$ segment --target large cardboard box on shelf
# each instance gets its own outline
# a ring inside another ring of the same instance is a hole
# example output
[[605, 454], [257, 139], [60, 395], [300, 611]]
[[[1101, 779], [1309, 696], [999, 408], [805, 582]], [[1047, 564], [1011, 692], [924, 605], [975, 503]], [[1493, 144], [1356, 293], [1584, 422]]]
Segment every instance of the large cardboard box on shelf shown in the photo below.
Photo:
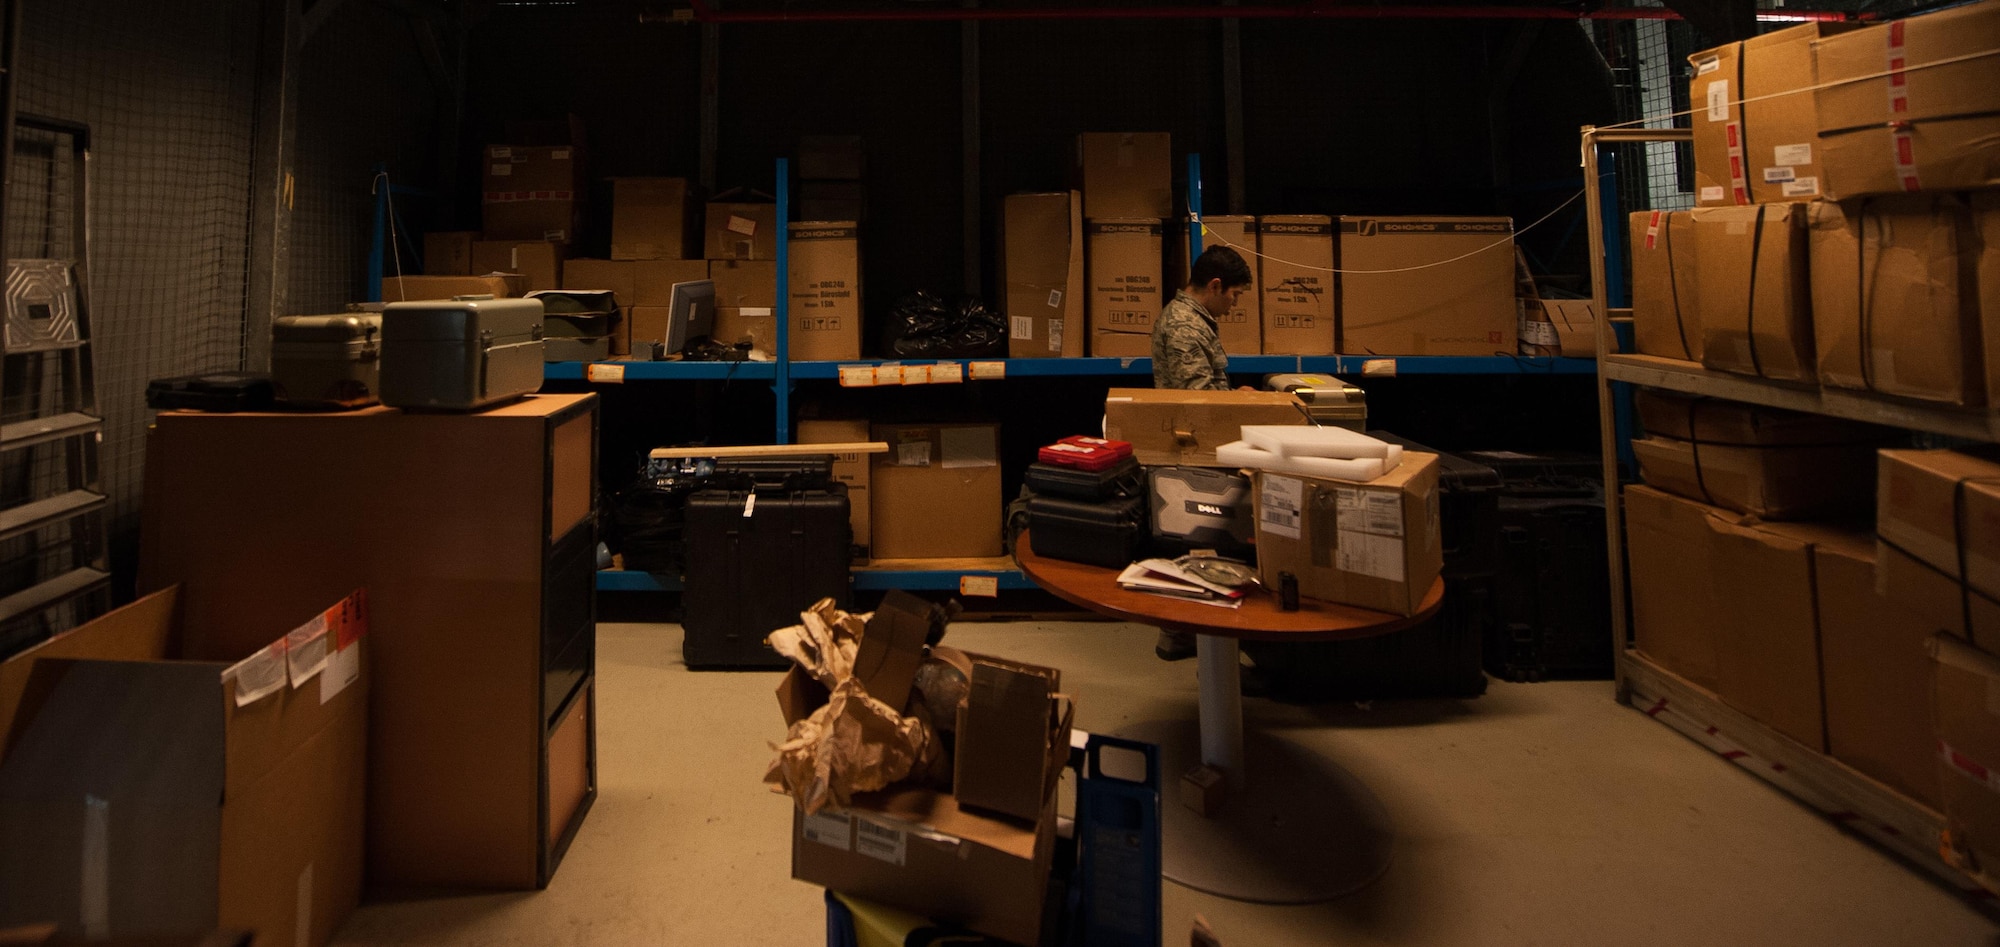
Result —
[[464, 295], [489, 295], [497, 297], [517, 297], [526, 293], [525, 278], [517, 274], [448, 277], [421, 276], [385, 277], [382, 281], [382, 300], [388, 302], [446, 299]]
[[862, 292], [858, 225], [852, 221], [790, 223], [789, 227], [788, 285], [790, 329], [789, 340], [790, 359], [830, 361], [859, 359], [861, 354]]
[[1087, 307], [1090, 330], [1089, 353], [1094, 356], [1150, 357], [1152, 324], [1167, 300], [1163, 293], [1164, 269], [1163, 220], [1155, 218], [1085, 219], [1085, 257], [1089, 291]]
[[1267, 215], [1258, 219], [1259, 252], [1265, 255], [1260, 268], [1262, 352], [1269, 354], [1324, 355], [1336, 353], [1336, 300], [1334, 223], [1331, 217], [1316, 215]]
[[1065, 192], [1009, 195], [1003, 199], [1000, 267], [1004, 284], [1003, 311], [1009, 322], [1009, 358], [1084, 356], [1087, 344], [1084, 240], [1081, 193]]
[[846, 810], [827, 810], [808, 817], [793, 806], [792, 877], [842, 893], [903, 909], [934, 921], [954, 924], [1017, 944], [1040, 944], [1045, 893], [1053, 860], [1056, 831], [1056, 793], [1038, 818], [1029, 823], [962, 810], [952, 795], [919, 788], [895, 787], [881, 792], [858, 794]]
[[1671, 672], [1713, 692], [1736, 708], [1814, 751], [1825, 752], [1813, 562], [1814, 546], [1840, 530], [1820, 524], [1768, 523], [1641, 486], [1625, 488], [1635, 640], [1636, 648]]
[[479, 238], [479, 233], [472, 231], [436, 231], [425, 234], [424, 275], [454, 276], [469, 275], [473, 274], [472, 245]]
[[1976, 3], [1828, 36], [1814, 43], [1817, 129], [1826, 196], [1834, 199], [1922, 190], [1955, 190], [2000, 186], [2000, 58], [1990, 54], [2000, 43], [2000, 3]]
[[1813, 331], [1821, 384], [1961, 406], [1982, 404], [1986, 398], [1977, 271], [1980, 249], [1969, 204], [1960, 194], [1928, 194], [1888, 196], [1865, 202], [1815, 202], [1809, 206], [1809, 242]]
[[1992, 696], [2000, 691], [2000, 661], [1947, 636], [1934, 636], [1927, 643], [1933, 665], [1934, 687], [1931, 709], [1934, 737], [1929, 745], [1936, 749], [1938, 789], [1947, 832], [1941, 847], [1946, 860], [1971, 874], [1988, 890], [2000, 890], [2000, 794], [1992, 789], [1990, 773], [2000, 771], [2000, 713]]
[[1300, 596], [1402, 615], [1416, 614], [1442, 570], [1443, 554], [1438, 515], [1438, 455], [1409, 451], [1396, 468], [1371, 481], [1360, 483], [1260, 472], [1253, 477], [1259, 574], [1266, 588], [1278, 588], [1283, 572], [1296, 576]]
[[942, 424], [874, 424], [871, 440], [886, 442], [887, 453], [873, 455], [870, 485], [872, 493], [871, 553], [875, 559], [995, 557], [1001, 555], [1001, 470], [998, 457], [998, 426], [984, 423], [950, 423]]
[[[851, 453], [835, 455], [832, 472], [834, 479], [846, 486], [850, 509], [850, 523], [854, 543], [860, 551], [859, 558], [865, 560], [872, 554], [872, 503], [871, 478], [872, 454]], [[806, 419], [798, 422], [798, 443], [851, 443], [864, 442], [870, 440], [870, 425], [866, 419]]]
[[482, 241], [474, 242], [472, 249], [473, 272], [479, 274], [500, 273], [521, 275], [523, 293], [539, 290], [560, 288], [566, 245], [541, 241]]
[[1808, 279], [1807, 206], [1782, 203], [1747, 207], [1701, 208], [1691, 212], [1701, 270], [1696, 286], [1703, 327], [1703, 363], [1707, 368], [1783, 381], [1817, 382]]
[[1887, 429], [1840, 419], [1644, 388], [1635, 395], [1635, 406], [1646, 438], [1631, 442], [1646, 484], [1686, 498], [1773, 520], [1865, 515], [1875, 497], [1876, 449], [1894, 437]]
[[635, 178], [613, 178], [611, 257], [615, 260], [686, 259], [694, 245], [696, 203], [688, 181], [682, 178]]
[[1699, 207], [1815, 199], [1821, 192], [1813, 95], [1814, 78], [1813, 45], [1820, 38], [1855, 28], [1855, 24], [1821, 22], [1799, 25], [1690, 55], [1696, 196]]
[[714, 283], [716, 306], [721, 307], [739, 307], [775, 309], [777, 301], [777, 267], [775, 261], [710, 260], [708, 269], [709, 277]]
[[1513, 355], [1518, 347], [1512, 220], [1504, 217], [1342, 217], [1339, 222], [1339, 346], [1342, 353], [1373, 355]]
[[1883, 592], [1923, 618], [1932, 628], [1963, 637], [1982, 650], [2000, 654], [2000, 464], [1987, 457], [1951, 450], [1884, 450], [1879, 453], [1877, 535], [1884, 547], [1879, 572]]
[[1703, 324], [1699, 306], [1697, 254], [1693, 216], [1687, 211], [1642, 211], [1629, 215], [1628, 240], [1632, 258], [1632, 310], [1634, 346], [1638, 354], [1700, 362], [1703, 356]]
[[1215, 457], [1215, 448], [1241, 439], [1241, 426], [1305, 424], [1310, 420], [1305, 406], [1292, 393], [1260, 391], [1210, 391], [1114, 388], [1108, 391], [1105, 404], [1105, 437], [1132, 442], [1135, 456], [1143, 465], [1221, 466]]
[[[1236, 250], [1249, 267], [1252, 277], [1251, 285], [1234, 308], [1226, 313], [1216, 314], [1218, 338], [1225, 352], [1234, 355], [1259, 354], [1263, 349], [1262, 281], [1260, 275], [1259, 238], [1256, 217], [1237, 215], [1205, 216], [1202, 222], [1206, 230], [1202, 238], [1204, 253], [1208, 247], [1223, 245]], [[1190, 278], [1188, 223], [1178, 223], [1168, 238], [1169, 274], [1167, 292], [1171, 294], [1187, 284]]]
[[1939, 808], [1938, 777], [1930, 720], [1932, 669], [1925, 644], [1934, 632], [1919, 617], [1880, 594], [1876, 588], [1876, 546], [1872, 534], [1861, 530], [1823, 539], [1813, 550], [1829, 754], [1931, 808]]
[[0, 926], [51, 921], [70, 937], [110, 931], [127, 937], [230, 928], [254, 930], [256, 947], [326, 944], [359, 899], [362, 882], [366, 741], [365, 621], [338, 606], [288, 634], [274, 628], [270, 645], [250, 656], [180, 652], [179, 587], [169, 587], [0, 662]]
[[1077, 139], [1077, 181], [1083, 195], [1083, 216], [1087, 218], [1170, 218], [1174, 210], [1172, 151], [1170, 133], [1081, 133]]
[[775, 202], [712, 201], [706, 205], [706, 225], [704, 231], [704, 256], [710, 260], [775, 260], [778, 222]]
[[584, 173], [582, 152], [572, 146], [518, 146], [496, 145], [486, 148], [483, 176], [483, 235], [488, 240], [538, 240], [566, 242], [574, 240], [581, 225]]
[[[635, 260], [627, 264], [631, 269], [633, 285], [628, 305], [663, 307], [671, 304], [673, 284], [699, 281], [713, 278], [711, 264], [703, 260], [663, 260]], [[722, 296], [718, 293], [717, 306], [723, 305]], [[773, 273], [775, 264], [766, 264]]]

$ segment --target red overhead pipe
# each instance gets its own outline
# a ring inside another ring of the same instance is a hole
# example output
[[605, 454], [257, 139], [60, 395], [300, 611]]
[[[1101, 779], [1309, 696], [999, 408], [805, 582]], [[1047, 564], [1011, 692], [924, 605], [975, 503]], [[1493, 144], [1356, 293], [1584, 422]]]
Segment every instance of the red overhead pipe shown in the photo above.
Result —
[[[843, 10], [715, 10], [699, 0], [689, 0], [694, 23], [775, 23], [908, 21], [1143, 19], [1275, 19], [1279, 18], [1548, 20], [1565, 19], [1640, 20], [1680, 20], [1680, 15], [1666, 8], [1617, 8], [1585, 12], [1549, 6], [1509, 6], [1366, 4], [1314, 2], [1291, 5], [1237, 6], [1142, 7], [950, 8]], [[1870, 19], [1835, 11], [1779, 10], [1759, 15], [1761, 19], [1802, 22]], [[686, 21], [690, 18], [646, 13], [641, 21]]]

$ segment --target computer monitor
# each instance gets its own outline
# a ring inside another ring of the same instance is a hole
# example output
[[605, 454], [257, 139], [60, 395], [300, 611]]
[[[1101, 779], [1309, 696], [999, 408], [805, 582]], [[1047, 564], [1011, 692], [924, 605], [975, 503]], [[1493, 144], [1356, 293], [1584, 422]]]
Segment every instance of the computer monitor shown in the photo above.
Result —
[[710, 280], [700, 280], [672, 284], [667, 329], [663, 342], [665, 355], [684, 353], [691, 344], [709, 337], [714, 332], [714, 283]]

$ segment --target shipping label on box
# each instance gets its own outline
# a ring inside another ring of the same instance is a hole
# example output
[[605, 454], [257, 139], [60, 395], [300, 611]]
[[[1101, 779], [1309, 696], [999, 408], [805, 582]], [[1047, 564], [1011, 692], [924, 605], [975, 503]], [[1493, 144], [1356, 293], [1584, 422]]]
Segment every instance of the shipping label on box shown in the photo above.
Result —
[[1269, 354], [1325, 355], [1335, 353], [1336, 339], [1335, 249], [1332, 218], [1323, 215], [1264, 216], [1257, 221], [1260, 251], [1265, 255], [1261, 268], [1262, 351]]
[[1089, 219], [1085, 220], [1086, 260], [1089, 287], [1088, 316], [1091, 328], [1090, 354], [1098, 356], [1150, 357], [1152, 322], [1164, 305], [1162, 289], [1164, 265], [1163, 222], [1159, 219]]
[[1400, 217], [1368, 218], [1342, 217], [1339, 223], [1339, 252], [1342, 274], [1339, 286], [1340, 348], [1344, 353], [1378, 355], [1446, 355], [1485, 356], [1514, 353], [1518, 350], [1512, 221], [1507, 218], [1442, 217], [1434, 218]]
[[1806, 205], [1773, 204], [1750, 207], [1699, 208], [1691, 212], [1702, 272], [1696, 286], [1703, 323], [1703, 363], [1707, 368], [1785, 381], [1814, 382], [1818, 379], [1812, 334], [1811, 291], [1807, 275]]
[[1271, 589], [1280, 585], [1280, 573], [1289, 572], [1296, 576], [1301, 596], [1403, 615], [1416, 614], [1442, 569], [1442, 540], [1438, 530], [1437, 455], [1406, 451], [1399, 466], [1376, 480], [1360, 483], [1261, 473], [1253, 478], [1256, 506], [1258, 557], [1262, 581]]
[[1009, 357], [1078, 357], [1086, 352], [1085, 305], [1085, 245], [1080, 193], [1072, 191], [1043, 194], [1015, 194], [1004, 198], [1000, 266], [1005, 284], [1004, 312], [1009, 321]]
[[789, 279], [791, 334], [788, 343], [793, 360], [849, 361], [860, 358], [862, 309], [858, 226], [852, 221], [796, 223], [790, 224]]

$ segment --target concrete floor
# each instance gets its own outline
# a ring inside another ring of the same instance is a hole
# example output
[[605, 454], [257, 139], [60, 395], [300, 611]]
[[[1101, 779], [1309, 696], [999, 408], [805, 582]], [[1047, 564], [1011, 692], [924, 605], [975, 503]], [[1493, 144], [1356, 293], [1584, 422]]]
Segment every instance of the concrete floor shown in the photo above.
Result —
[[[1356, 895], [1320, 906], [1274, 907], [1227, 902], [1167, 883], [1164, 890], [1165, 944], [1184, 944], [1191, 915], [1204, 913], [1229, 947], [1348, 944], [1447, 945], [1971, 945], [2000, 945], [2000, 927], [1936, 884], [1661, 725], [1611, 701], [1609, 683], [1494, 684], [1478, 700], [1300, 707], [1248, 700], [1248, 718], [1335, 759], [1382, 798], [1398, 830], [1394, 863], [1380, 881]], [[352, 916], [335, 943], [345, 945], [811, 945], [825, 942], [821, 892], [789, 878], [789, 803], [758, 784], [782, 728], [769, 673], [687, 673], [677, 625], [604, 625], [599, 627], [599, 798], [549, 890], [369, 904]], [[1195, 715], [1194, 661], [1166, 664], [1151, 656], [1152, 629], [1107, 623], [955, 624], [948, 640], [959, 647], [1061, 667], [1084, 729], [1111, 732], [1132, 721]]]

